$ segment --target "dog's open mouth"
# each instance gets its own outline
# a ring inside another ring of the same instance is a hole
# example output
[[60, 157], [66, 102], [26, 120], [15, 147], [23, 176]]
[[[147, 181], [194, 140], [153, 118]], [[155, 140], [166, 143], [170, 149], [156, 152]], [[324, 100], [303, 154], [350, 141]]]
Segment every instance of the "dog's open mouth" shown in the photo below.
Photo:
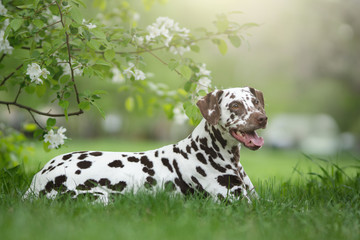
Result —
[[252, 150], [256, 150], [262, 147], [264, 143], [264, 139], [261, 137], [259, 137], [255, 131], [242, 132], [237, 130], [231, 130], [230, 132], [233, 137], [237, 140], [242, 143], [248, 148]]

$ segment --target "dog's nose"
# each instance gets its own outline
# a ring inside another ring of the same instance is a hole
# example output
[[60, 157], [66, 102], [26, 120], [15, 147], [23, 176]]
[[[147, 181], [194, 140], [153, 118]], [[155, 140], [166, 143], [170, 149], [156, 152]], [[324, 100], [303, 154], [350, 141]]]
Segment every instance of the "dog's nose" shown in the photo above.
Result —
[[257, 122], [261, 125], [266, 125], [267, 122], [267, 118], [268, 119], [266, 115], [262, 114], [257, 117]]

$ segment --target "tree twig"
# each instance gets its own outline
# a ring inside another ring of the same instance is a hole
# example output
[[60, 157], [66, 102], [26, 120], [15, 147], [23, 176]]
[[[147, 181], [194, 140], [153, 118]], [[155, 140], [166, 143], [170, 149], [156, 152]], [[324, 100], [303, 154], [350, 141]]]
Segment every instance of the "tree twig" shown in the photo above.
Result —
[[5, 53], [3, 54], [2, 55], [0, 59], [0, 62], [3, 60], [6, 55]]
[[[41, 115], [51, 117], [64, 117], [67, 115], [63, 114], [53, 114], [49, 112], [42, 112], [31, 107], [15, 102], [0, 101], [0, 104], [4, 105], [8, 105], [7, 106], [10, 112], [10, 110], [9, 106], [15, 106], [19, 108], [26, 109], [24, 110], [30, 111], [39, 115]], [[80, 115], [84, 113], [82, 110], [78, 110], [80, 111], [69, 113], [68, 112], [67, 116], [71, 116]]]
[[14, 101], [14, 103], [16, 103], [21, 92], [22, 88], [22, 86], [20, 86], [20, 87]]
[[[151, 55], [161, 62], [163, 64], [167, 66], [168, 66], [168, 63], [167, 63], [155, 54], [150, 50], [147, 50], [147, 53], [151, 54]], [[179, 76], [183, 77], [183, 76], [178, 70], [174, 69], [174, 70]]]
[[36, 124], [38, 127], [39, 125], [39, 129], [40, 127], [43, 131], [44, 129], [36, 119], [32, 112], [29, 110], [28, 111], [31, 116], [33, 120]]
[[20, 64], [15, 70], [16, 71], [14, 71], [4, 78], [2, 82], [1, 81], [0, 86], [3, 86], [7, 80], [13, 76], [17, 70], [19, 70], [23, 65], [24, 64]]

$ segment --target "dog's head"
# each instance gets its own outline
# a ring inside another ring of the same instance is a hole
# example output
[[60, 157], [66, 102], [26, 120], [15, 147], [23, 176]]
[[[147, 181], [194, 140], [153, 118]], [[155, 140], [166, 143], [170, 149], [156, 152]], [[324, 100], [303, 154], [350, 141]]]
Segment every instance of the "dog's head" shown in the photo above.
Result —
[[220, 125], [231, 137], [250, 149], [255, 150], [259, 149], [264, 143], [263, 138], [259, 137], [255, 131], [255, 130], [266, 127], [267, 119], [264, 108], [264, 100], [262, 92], [250, 87], [243, 88], [234, 88], [223, 90], [216, 90], [208, 94], [197, 102], [197, 104], [203, 116], [210, 125]]

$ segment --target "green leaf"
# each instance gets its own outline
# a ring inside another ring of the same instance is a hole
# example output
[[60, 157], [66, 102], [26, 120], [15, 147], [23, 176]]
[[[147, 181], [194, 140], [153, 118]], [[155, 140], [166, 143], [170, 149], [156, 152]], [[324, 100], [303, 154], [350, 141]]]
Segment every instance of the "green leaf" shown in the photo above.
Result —
[[104, 90], [96, 90], [91, 93], [94, 95], [101, 95], [108, 94], [108, 92]]
[[80, 8], [74, 7], [72, 7], [71, 10], [70, 15], [71, 17], [76, 23], [81, 24], [82, 24], [82, 21], [83, 17], [79, 9]]
[[56, 122], [56, 119], [54, 118], [48, 118], [47, 121], [47, 125], [46, 123], [47, 127], [51, 127], [55, 126]]
[[81, 101], [78, 105], [78, 107], [82, 110], [86, 110], [84, 111], [90, 110], [90, 102], [88, 101], [83, 101], [82, 103]]
[[134, 110], [135, 105], [134, 98], [130, 96], [130, 97], [127, 98], [125, 102], [125, 106], [126, 110], [130, 112]]
[[34, 131], [33, 135], [34, 139], [38, 139], [43, 136], [44, 132], [44, 130], [40, 129], [38, 129]]
[[67, 110], [69, 106], [69, 101], [65, 100], [60, 100], [62, 101], [59, 101], [58, 105], [64, 109], [65, 110]]
[[105, 118], [105, 113], [102, 108], [95, 103], [96, 102], [91, 102], [92, 105], [95, 106], [103, 118], [104, 120]]
[[205, 90], [201, 90], [198, 92], [199, 96], [203, 96], [202, 97], [206, 95], [207, 94]]
[[184, 86], [184, 90], [187, 92], [191, 92], [190, 91], [192, 87], [192, 83], [193, 84], [191, 81], [187, 81]]
[[60, 89], [60, 85], [57, 84], [53, 86], [52, 87], [51, 89], [55, 91], [61, 90]]
[[235, 35], [229, 35], [228, 37], [233, 46], [237, 48], [240, 47], [241, 43], [241, 40], [239, 36]]
[[171, 70], [177, 69], [176, 68], [179, 64], [179, 62], [177, 60], [173, 59], [171, 59], [168, 64], [168, 68]]
[[72, 1], [78, 4], [82, 5], [82, 7], [86, 8], [87, 6], [86, 5], [83, 1], [79, 0], [74, 0]]
[[10, 23], [10, 27], [15, 31], [16, 31], [20, 28], [23, 23], [23, 19], [20, 19], [17, 18], [13, 19]]
[[70, 75], [62, 75], [59, 80], [61, 84], [63, 84], [67, 83], [70, 79]]
[[63, 97], [65, 98], [63, 99], [66, 99], [70, 97], [71, 95], [71, 93], [69, 92], [65, 92]]
[[225, 41], [221, 39], [219, 39], [219, 41], [218, 48], [221, 54], [224, 55], [227, 53], [227, 45]]
[[33, 132], [37, 129], [37, 125], [33, 123], [27, 123], [29, 124], [24, 124], [23, 129], [27, 132]]
[[99, 49], [101, 45], [102, 44], [98, 41], [94, 39], [91, 39], [88, 43], [87, 41], [87, 45], [94, 50], [99, 50]]
[[106, 39], [106, 36], [104, 32], [99, 29], [95, 28], [93, 29], [91, 29], [90, 32], [94, 34], [95, 37], [102, 39]]
[[38, 97], [40, 97], [44, 96], [44, 95], [46, 92], [46, 87], [43, 83], [42, 85], [37, 85], [36, 88], [36, 93]]
[[52, 5], [50, 5], [49, 8], [51, 12], [53, 15], [57, 15], [58, 16], [59, 15], [59, 11], [58, 8], [56, 4]]
[[93, 7], [98, 8], [103, 11], [103, 9], [104, 11], [107, 5], [106, 0], [94, 0], [93, 3]]
[[50, 143], [49, 142], [45, 143], [44, 141], [43, 146], [43, 150], [46, 152], [50, 152], [49, 145], [50, 147]]
[[43, 21], [39, 19], [36, 19], [31, 22], [36, 26], [36, 27], [41, 28], [45, 25]]
[[192, 70], [186, 65], [182, 65], [179, 69], [179, 71], [184, 78], [186, 79], [190, 79], [190, 78], [192, 75]]
[[192, 51], [197, 53], [200, 52], [200, 47], [196, 45], [191, 45], [190, 48]]
[[31, 58], [35, 58], [36, 59], [40, 57], [41, 53], [39, 51], [35, 50], [33, 50], [32, 52], [31, 50], [30, 56], [31, 54]]
[[94, 66], [98, 65], [103, 66], [111, 67], [112, 65], [105, 61], [101, 59], [99, 60], [97, 60], [95, 65]]
[[189, 102], [185, 102], [183, 105], [185, 112], [185, 114], [189, 117], [191, 125], [196, 125], [201, 121], [202, 117], [202, 116], [197, 106], [188, 101]]
[[17, 5], [16, 8], [23, 9], [33, 8], [35, 6], [32, 4], [27, 4], [25, 5]]
[[83, 72], [85, 76], [86, 74], [88, 77], [92, 77], [94, 75], [94, 71], [93, 71], [92, 67], [85, 67]]
[[135, 97], [136, 97], [136, 99], [137, 105], [139, 110], [142, 110], [144, 106], [143, 100], [142, 96], [137, 94]]
[[25, 87], [25, 91], [30, 94], [33, 94], [35, 91], [36, 87], [32, 85], [28, 85], [30, 86]]
[[167, 116], [168, 119], [172, 119], [174, 116], [174, 111], [173, 113], [174, 106], [171, 104], [165, 104], [162, 106], [164, 111]]
[[115, 51], [111, 49], [109, 49], [104, 52], [104, 56], [107, 61], [111, 61], [115, 56]]
[[75, 35], [79, 32], [78, 27], [76, 27], [72, 25], [70, 25], [70, 30], [71, 34], [74, 34]]

